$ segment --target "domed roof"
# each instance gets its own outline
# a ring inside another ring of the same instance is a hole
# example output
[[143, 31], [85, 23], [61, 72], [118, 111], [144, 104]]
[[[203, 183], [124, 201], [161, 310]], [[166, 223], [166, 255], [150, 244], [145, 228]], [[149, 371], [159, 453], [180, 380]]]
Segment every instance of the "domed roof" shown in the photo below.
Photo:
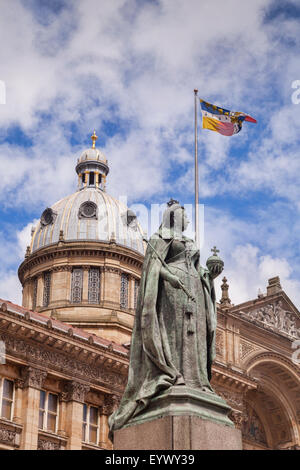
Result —
[[87, 160], [92, 161], [101, 161], [107, 164], [107, 160], [104, 154], [99, 149], [95, 148], [88, 148], [82, 152], [78, 160], [78, 163], [81, 163], [87, 161]]
[[76, 171], [78, 175], [78, 191], [57, 202], [50, 208], [44, 209], [39, 222], [33, 233], [29, 254], [39, 249], [56, 243], [62, 240], [66, 242], [77, 241], [97, 241], [108, 242], [112, 241], [144, 254], [143, 232], [134, 213], [121, 203], [105, 192], [105, 185], [106, 177], [109, 171], [106, 158], [102, 152], [95, 148], [97, 138], [95, 130], [92, 136], [93, 146], [82, 153], [76, 165]]
[[108, 194], [101, 190], [96, 188], [86, 187], [64, 198], [45, 210], [42, 214], [40, 221], [33, 234], [31, 245], [31, 253], [46, 246], [57, 243], [61, 238], [65, 241], [101, 241], [108, 242], [112, 240], [119, 244], [144, 254], [143, 232], [134, 215], [127, 207]]

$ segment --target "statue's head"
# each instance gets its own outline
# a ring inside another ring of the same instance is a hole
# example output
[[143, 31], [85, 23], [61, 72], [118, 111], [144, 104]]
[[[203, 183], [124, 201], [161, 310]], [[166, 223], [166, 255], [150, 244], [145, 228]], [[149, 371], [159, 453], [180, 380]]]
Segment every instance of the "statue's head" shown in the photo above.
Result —
[[[172, 199], [167, 203], [167, 207], [168, 206], [163, 215], [162, 227], [163, 229], [173, 233], [177, 237], [181, 237], [183, 231], [185, 231], [189, 223], [184, 207], [180, 205], [177, 200]], [[164, 238], [170, 238], [167, 233]]]

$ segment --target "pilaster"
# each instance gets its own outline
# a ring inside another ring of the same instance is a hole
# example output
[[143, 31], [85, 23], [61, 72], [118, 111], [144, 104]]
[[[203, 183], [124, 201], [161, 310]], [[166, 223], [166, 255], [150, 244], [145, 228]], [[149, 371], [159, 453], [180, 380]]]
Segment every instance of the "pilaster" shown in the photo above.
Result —
[[48, 372], [31, 367], [27, 367], [22, 370], [22, 382], [19, 382], [19, 386], [23, 386], [22, 414], [23, 430], [22, 435], [21, 448], [25, 450], [36, 450], [38, 443], [38, 434], [39, 412], [40, 391]]
[[76, 381], [72, 381], [65, 384], [65, 390], [63, 396], [66, 401], [66, 430], [68, 438], [67, 449], [70, 450], [80, 450], [82, 447], [82, 430], [83, 408], [83, 404], [85, 400], [85, 397], [89, 390], [89, 386]]

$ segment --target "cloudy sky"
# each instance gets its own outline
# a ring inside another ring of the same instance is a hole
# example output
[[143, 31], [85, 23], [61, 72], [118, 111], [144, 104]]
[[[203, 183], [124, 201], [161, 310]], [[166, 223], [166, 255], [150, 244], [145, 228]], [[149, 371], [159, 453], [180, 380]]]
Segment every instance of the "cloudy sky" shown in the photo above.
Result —
[[96, 128], [99, 145], [109, 160], [108, 192], [117, 197], [127, 195], [129, 203], [163, 203], [171, 196], [185, 203], [193, 202], [194, 87], [199, 88], [199, 96], [208, 101], [235, 111], [245, 111], [257, 119], [257, 124], [245, 123], [241, 132], [233, 137], [226, 137], [199, 128], [200, 200], [205, 206], [205, 244], [201, 254], [204, 262], [212, 245], [217, 245], [225, 262], [225, 273], [230, 285], [230, 297], [235, 304], [256, 297], [259, 288], [265, 292], [268, 278], [279, 275], [284, 289], [299, 308], [300, 304], [300, 260], [299, 247], [300, 219], [300, 104], [291, 96], [297, 92], [291, 85], [300, 78], [300, 0], [253, 0], [249, 1], [229, 0], [0, 0], [0, 79], [6, 85], [6, 104], [0, 104], [0, 261], [0, 297], [21, 303], [21, 289], [16, 273], [30, 238], [30, 230], [45, 208], [76, 189], [75, 162], [82, 150], [90, 145], [90, 133]]

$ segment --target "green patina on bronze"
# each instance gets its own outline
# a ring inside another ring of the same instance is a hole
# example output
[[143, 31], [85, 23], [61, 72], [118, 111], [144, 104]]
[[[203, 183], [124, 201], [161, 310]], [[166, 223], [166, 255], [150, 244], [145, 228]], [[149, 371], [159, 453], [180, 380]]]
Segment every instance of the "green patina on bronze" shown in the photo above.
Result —
[[214, 393], [210, 384], [211, 368], [215, 355], [216, 310], [213, 280], [223, 270], [223, 262], [214, 254], [208, 261], [208, 270], [200, 266], [199, 253], [193, 241], [182, 235], [182, 230], [185, 230], [188, 222], [184, 211], [177, 202], [172, 201], [163, 216], [163, 222], [157, 233], [153, 235], [149, 241], [144, 261], [131, 344], [128, 382], [119, 407], [109, 418], [110, 432], [121, 428], [146, 415], [151, 408], [150, 403], [173, 387], [209, 393], [213, 400]]

